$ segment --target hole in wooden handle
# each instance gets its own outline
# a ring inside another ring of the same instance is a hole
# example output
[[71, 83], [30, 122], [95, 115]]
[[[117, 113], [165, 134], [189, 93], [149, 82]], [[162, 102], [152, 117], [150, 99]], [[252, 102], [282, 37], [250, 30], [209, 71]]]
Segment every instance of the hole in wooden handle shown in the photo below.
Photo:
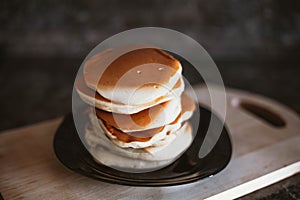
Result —
[[284, 127], [286, 124], [284, 120], [277, 114], [268, 109], [258, 105], [250, 103], [251, 102], [245, 102], [241, 101], [240, 103], [239, 101], [239, 106], [243, 109], [253, 114], [259, 118], [263, 120], [269, 124], [275, 127]]

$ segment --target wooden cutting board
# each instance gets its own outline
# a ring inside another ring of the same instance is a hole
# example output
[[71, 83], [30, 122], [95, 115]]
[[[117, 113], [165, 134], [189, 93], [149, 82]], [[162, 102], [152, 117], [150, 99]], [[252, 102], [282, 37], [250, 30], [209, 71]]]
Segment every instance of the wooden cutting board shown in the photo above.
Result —
[[[135, 199], [230, 199], [239, 197], [290, 176], [300, 171], [300, 120], [298, 115], [287, 107], [267, 98], [238, 90], [227, 89], [227, 107], [226, 124], [229, 130], [233, 146], [233, 154], [232, 159], [227, 167], [215, 176], [185, 185], [166, 187], [133, 187], [110, 184], [90, 179], [75, 173], [65, 168], [55, 157], [52, 145], [54, 134], [62, 119], [60, 118], [0, 133], [0, 192], [5, 199]], [[206, 87], [198, 86], [196, 90], [201, 103], [209, 107], [210, 99]], [[260, 118], [257, 114], [266, 117], [267, 121]], [[219, 92], [217, 86], [214, 91]]]

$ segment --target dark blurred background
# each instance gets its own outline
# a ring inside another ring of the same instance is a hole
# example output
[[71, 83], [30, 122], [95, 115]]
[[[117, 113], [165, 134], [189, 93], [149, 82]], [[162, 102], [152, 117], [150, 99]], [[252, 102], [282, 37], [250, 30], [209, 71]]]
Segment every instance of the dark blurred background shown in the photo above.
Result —
[[223, 77], [226, 86], [252, 91], [276, 99], [300, 113], [300, 0], [254, 0], [250, 1], [242, 0], [185, 1], [147, 0], [118, 1], [114, 0], [89, 0], [85, 1], [75, 0], [29, 0], [25, 1], [17, 0], [0, 0], [0, 93], [1, 97], [0, 130], [12, 128], [60, 116], [70, 112], [72, 86], [76, 72], [85, 57], [93, 47], [108, 37], [128, 29], [146, 26], [154, 26], [170, 28], [185, 33], [202, 44], [215, 61]]

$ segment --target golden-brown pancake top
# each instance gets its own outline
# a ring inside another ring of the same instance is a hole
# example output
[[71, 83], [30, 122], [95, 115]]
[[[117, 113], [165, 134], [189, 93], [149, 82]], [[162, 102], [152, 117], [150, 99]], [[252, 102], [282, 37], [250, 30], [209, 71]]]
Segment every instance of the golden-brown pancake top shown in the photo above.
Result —
[[120, 51], [119, 56], [116, 52], [119, 50], [109, 50], [95, 55], [86, 62], [84, 66], [84, 78], [88, 86], [96, 89], [103, 90], [112, 89], [119, 83], [118, 87], [124, 87], [128, 88], [140, 86], [149, 87], [154, 85], [148, 83], [154, 83], [162, 85], [167, 84], [169, 80], [180, 68], [180, 63], [170, 55], [159, 49], [155, 48], [140, 48], [121, 54], [125, 51]]

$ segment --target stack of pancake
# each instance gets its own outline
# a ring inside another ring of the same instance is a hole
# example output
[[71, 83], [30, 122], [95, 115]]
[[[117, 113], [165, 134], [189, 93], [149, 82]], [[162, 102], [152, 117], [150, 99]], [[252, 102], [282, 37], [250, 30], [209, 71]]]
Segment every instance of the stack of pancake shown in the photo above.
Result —
[[152, 47], [137, 48], [127, 47], [108, 50], [95, 55], [86, 61], [84, 65], [83, 74], [78, 75], [75, 82], [75, 87], [82, 100], [91, 106], [90, 115], [90, 122], [86, 125], [85, 138], [91, 153], [96, 160], [104, 164], [115, 168], [136, 170], [141, 169], [155, 169], [170, 163], [183, 153], [192, 142], [192, 131], [191, 126], [187, 120], [191, 117], [195, 109], [195, 105], [192, 99], [184, 93], [184, 83], [182, 77], [182, 68], [180, 62], [170, 55], [159, 49]]

